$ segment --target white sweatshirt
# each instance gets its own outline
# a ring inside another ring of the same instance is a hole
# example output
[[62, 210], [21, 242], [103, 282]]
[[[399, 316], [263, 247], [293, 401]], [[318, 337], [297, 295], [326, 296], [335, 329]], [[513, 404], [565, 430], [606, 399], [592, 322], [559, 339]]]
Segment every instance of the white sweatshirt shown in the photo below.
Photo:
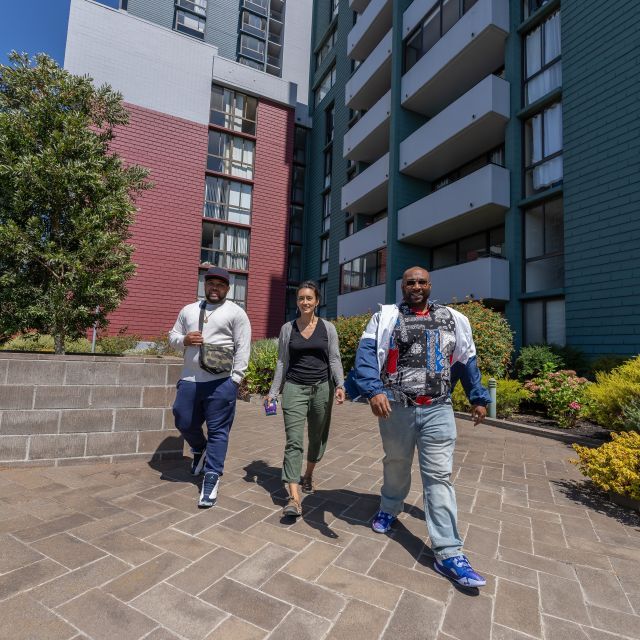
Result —
[[[232, 301], [226, 300], [220, 304], [207, 303], [205, 317], [208, 321], [203, 324], [203, 336], [205, 343], [235, 348], [231, 375], [233, 381], [239, 384], [243, 378], [249, 362], [251, 339], [251, 326], [247, 315], [243, 309]], [[181, 379], [193, 382], [204, 382], [228, 377], [227, 373], [211, 374], [199, 366], [199, 346], [184, 346], [184, 339], [187, 333], [199, 330], [200, 302], [195, 302], [182, 308], [174, 326], [169, 335], [169, 343], [174, 350], [184, 350], [184, 364]]]

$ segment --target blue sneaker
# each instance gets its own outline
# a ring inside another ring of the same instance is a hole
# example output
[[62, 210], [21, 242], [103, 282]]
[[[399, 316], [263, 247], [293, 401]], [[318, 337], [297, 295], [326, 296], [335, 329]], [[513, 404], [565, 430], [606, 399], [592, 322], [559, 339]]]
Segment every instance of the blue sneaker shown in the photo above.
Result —
[[381, 534], [386, 533], [390, 530], [393, 523], [396, 519], [396, 517], [388, 513], [382, 511], [378, 511], [374, 518], [372, 522], [372, 527], [373, 531]]
[[200, 452], [192, 451], [193, 455], [193, 458], [191, 466], [191, 473], [194, 477], [200, 475], [203, 471], [204, 464], [206, 459], [206, 455], [204, 451]]
[[445, 576], [462, 586], [469, 587], [480, 587], [486, 585], [486, 579], [474, 571], [465, 555], [458, 555], [441, 561], [435, 560], [434, 565], [435, 570]]
[[219, 483], [219, 475], [213, 472], [205, 472], [198, 504], [198, 508], [209, 508], [215, 505], [217, 499], [217, 495]]

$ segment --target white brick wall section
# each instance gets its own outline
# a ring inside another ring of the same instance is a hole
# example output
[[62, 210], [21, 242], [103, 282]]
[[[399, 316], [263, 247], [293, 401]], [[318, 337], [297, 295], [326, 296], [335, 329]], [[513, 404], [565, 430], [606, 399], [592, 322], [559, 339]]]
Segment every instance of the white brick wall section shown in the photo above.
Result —
[[127, 14], [87, 0], [71, 0], [65, 57], [65, 68], [75, 74], [90, 75], [97, 85], [107, 83], [123, 94], [125, 101], [160, 112], [204, 124], [208, 123], [209, 118], [211, 73], [217, 48]]

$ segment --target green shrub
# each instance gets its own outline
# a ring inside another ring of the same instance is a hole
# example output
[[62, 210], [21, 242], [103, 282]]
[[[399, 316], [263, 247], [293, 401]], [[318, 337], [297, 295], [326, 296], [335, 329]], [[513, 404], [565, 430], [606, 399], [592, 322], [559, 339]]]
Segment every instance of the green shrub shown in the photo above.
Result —
[[588, 387], [591, 383], [585, 378], [577, 376], [574, 370], [562, 370], [555, 372], [548, 372], [525, 383], [524, 388], [532, 393], [533, 399], [544, 407], [547, 416], [557, 421], [561, 427], [569, 428], [574, 426], [580, 416], [584, 413]]
[[640, 432], [640, 398], [637, 397], [632, 399], [622, 406], [622, 426], [625, 431], [636, 431]]
[[246, 387], [249, 393], [264, 395], [268, 393], [272, 381], [274, 376], [278, 355], [278, 344], [276, 339], [267, 339], [254, 342], [251, 347], [251, 354], [245, 378], [246, 382]]
[[[530, 394], [519, 381], [507, 379], [497, 379], [496, 397], [497, 401], [496, 414], [498, 418], [508, 418], [519, 411], [521, 403], [529, 398]], [[471, 407], [467, 399], [461, 384], [457, 384], [453, 391], [452, 396], [453, 407], [455, 411], [471, 412]], [[486, 388], [488, 385], [487, 377], [483, 377], [482, 382]]]
[[590, 375], [591, 371], [591, 366], [587, 357], [583, 351], [575, 347], [569, 346], [560, 346], [552, 344], [549, 346], [552, 352], [561, 358], [562, 362], [559, 368], [570, 370], [574, 370], [578, 376], [583, 377]]
[[553, 352], [551, 346], [543, 344], [523, 346], [515, 363], [515, 371], [518, 379], [522, 381], [551, 372], [556, 371], [565, 366], [563, 359], [559, 354]]
[[364, 314], [347, 317], [340, 317], [332, 321], [336, 329], [338, 336], [341, 356], [345, 377], [353, 366], [355, 361], [355, 357], [360, 338], [372, 314]]
[[183, 352], [174, 350], [170, 345], [169, 342], [168, 334], [164, 334], [147, 340], [152, 343], [152, 345], [143, 350], [139, 351], [138, 354], [146, 356], [156, 356], [179, 357], [183, 357]]
[[595, 376], [598, 372], [609, 373], [614, 369], [629, 361], [629, 357], [616, 354], [607, 354], [596, 357], [590, 364], [590, 370]]
[[[28, 352], [42, 352], [51, 353], [55, 352], [53, 336], [35, 333], [14, 337], [3, 344], [0, 350], [6, 350]], [[91, 342], [85, 338], [79, 338], [74, 340], [69, 339], [65, 340], [65, 349], [66, 353], [91, 353]]]
[[469, 319], [477, 352], [478, 365], [481, 373], [501, 379], [505, 377], [510, 365], [513, 346], [513, 333], [506, 319], [499, 313], [485, 306], [480, 302], [474, 301], [449, 305], [453, 308], [463, 314]]
[[613, 369], [610, 373], [596, 372], [596, 384], [590, 385], [588, 393], [588, 416], [603, 427], [613, 430], [628, 428], [628, 420], [623, 412], [633, 411], [628, 407], [640, 401], [640, 355]]
[[140, 340], [140, 336], [119, 334], [114, 336], [103, 336], [98, 338], [96, 342], [96, 350], [101, 353], [113, 355], [122, 355], [127, 351], [135, 349], [136, 345]]
[[595, 485], [604, 490], [626, 496], [636, 500], [640, 500], [640, 435], [635, 432], [613, 434], [611, 442], [606, 443], [595, 449], [577, 445], [573, 445], [580, 459], [570, 461], [579, 466], [581, 472], [592, 480]]

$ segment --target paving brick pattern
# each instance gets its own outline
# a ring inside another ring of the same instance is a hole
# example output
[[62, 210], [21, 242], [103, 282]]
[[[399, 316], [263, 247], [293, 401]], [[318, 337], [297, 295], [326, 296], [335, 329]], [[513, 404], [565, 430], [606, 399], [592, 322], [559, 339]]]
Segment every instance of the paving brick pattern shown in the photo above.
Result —
[[20, 640], [89, 638], [214, 640], [390, 638], [448, 640], [487, 640], [640, 638], [640, 519], [584, 491], [582, 478], [568, 461], [573, 452], [565, 443], [460, 421], [455, 466], [460, 525], [472, 563], [489, 578], [481, 592], [459, 589], [434, 572], [423, 517], [419, 476], [416, 467], [406, 509], [391, 535], [376, 535], [369, 529], [381, 480], [381, 448], [375, 423], [366, 406], [337, 407], [328, 451], [317, 472], [318, 491], [304, 501], [305, 516], [294, 523], [280, 519], [284, 499], [278, 475], [284, 441], [281, 417], [263, 418], [259, 405], [240, 403], [217, 507], [203, 512], [196, 509], [197, 490], [182, 461], [137, 461], [109, 464], [0, 470], [0, 636]]

